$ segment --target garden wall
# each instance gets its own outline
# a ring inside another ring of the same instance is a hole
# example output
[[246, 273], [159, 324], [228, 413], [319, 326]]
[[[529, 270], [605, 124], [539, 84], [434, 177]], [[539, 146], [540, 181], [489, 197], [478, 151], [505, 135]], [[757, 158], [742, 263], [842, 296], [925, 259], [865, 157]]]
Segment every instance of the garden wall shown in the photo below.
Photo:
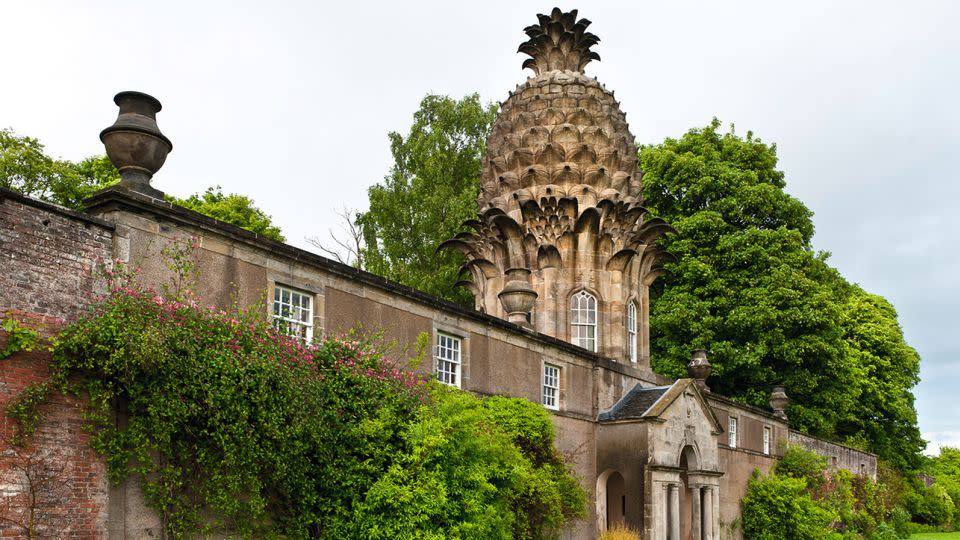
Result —
[[[20, 321], [23, 326], [37, 330], [43, 339], [55, 335], [65, 321], [81, 313], [96, 292], [97, 270], [101, 263], [111, 260], [113, 226], [106, 222], [27, 198], [0, 188], [0, 318]], [[102, 536], [107, 523], [108, 489], [104, 464], [89, 446], [89, 435], [83, 432], [80, 412], [81, 398], [55, 395], [42, 407], [48, 418], [23, 448], [12, 445], [13, 425], [5, 414], [0, 422], [0, 538], [25, 537], [33, 513], [34, 536], [64, 538], [89, 538]], [[47, 377], [50, 358], [42, 338], [37, 349], [31, 352], [22, 351], [0, 360], [0, 408], [4, 409], [23, 389]], [[8, 336], [0, 334], [0, 351], [7, 344]]]

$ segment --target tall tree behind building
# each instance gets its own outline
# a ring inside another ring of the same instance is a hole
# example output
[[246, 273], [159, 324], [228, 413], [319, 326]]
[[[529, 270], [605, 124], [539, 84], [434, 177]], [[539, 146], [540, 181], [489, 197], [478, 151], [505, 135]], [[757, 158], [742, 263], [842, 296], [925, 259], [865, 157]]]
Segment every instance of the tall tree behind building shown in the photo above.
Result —
[[389, 135], [394, 164], [384, 181], [369, 188], [369, 209], [358, 216], [365, 244], [362, 256], [364, 269], [423, 291], [466, 305], [473, 305], [468, 292], [455, 286], [460, 265], [464, 262], [461, 254], [448, 251], [437, 253], [436, 248], [440, 243], [454, 236], [464, 221], [476, 215], [482, 159], [486, 150], [486, 139], [496, 113], [496, 105], [482, 104], [477, 94], [457, 100], [445, 96], [427, 95], [421, 102], [407, 136], [392, 131]]
[[[18, 135], [8, 129], [1, 129], [0, 134], [0, 186], [39, 199], [77, 211], [83, 211], [83, 201], [98, 190], [108, 187], [120, 181], [120, 174], [106, 155], [91, 156], [79, 162], [54, 159], [45, 153], [43, 144], [36, 138]], [[279, 228], [273, 224], [270, 216], [256, 206], [251, 198], [237, 194], [223, 194], [220, 187], [216, 186], [182, 199], [167, 194], [168, 201], [262, 235], [278, 241], [285, 240]]]
[[883, 299], [850, 284], [826, 262], [828, 254], [812, 250], [812, 211], [785, 192], [784, 172], [777, 170], [776, 148], [753, 137], [719, 132], [717, 122], [640, 151], [646, 205], [680, 232], [663, 240], [663, 246], [679, 259], [668, 267], [671, 273], [655, 283], [651, 303], [651, 342], [654, 369], [669, 376], [682, 376], [691, 348], [709, 349], [714, 370], [710, 385], [718, 392], [757, 406], [766, 406], [771, 386], [783, 382], [793, 400], [790, 411], [791, 422], [801, 430], [867, 447], [903, 469], [917, 467], [923, 443], [918, 430], [911, 388], [918, 382], [919, 356], [904, 340], [894, 309]]
[[26, 136], [20, 136], [8, 129], [1, 129], [0, 134], [0, 187], [17, 191], [26, 195], [76, 210], [82, 210], [82, 201], [96, 191], [117, 183], [120, 179], [119, 173], [105, 155], [89, 157], [78, 163], [62, 160], [53, 159], [44, 152], [44, 146], [38, 139]]

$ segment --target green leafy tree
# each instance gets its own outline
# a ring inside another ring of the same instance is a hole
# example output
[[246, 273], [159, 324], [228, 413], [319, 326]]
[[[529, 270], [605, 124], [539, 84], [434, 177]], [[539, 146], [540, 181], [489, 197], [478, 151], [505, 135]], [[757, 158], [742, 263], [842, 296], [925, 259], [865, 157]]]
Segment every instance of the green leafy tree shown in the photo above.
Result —
[[271, 239], [283, 242], [285, 239], [279, 227], [273, 224], [271, 217], [255, 205], [253, 200], [246, 196], [233, 193], [224, 195], [220, 186], [207, 188], [206, 192], [194, 194], [184, 199], [171, 196], [166, 197], [168, 201], [203, 214], [237, 226]]
[[680, 233], [663, 239], [663, 246], [679, 259], [668, 267], [671, 273], [655, 283], [651, 305], [651, 339], [654, 369], [671, 376], [683, 376], [690, 349], [710, 349], [715, 372], [710, 385], [719, 392], [756, 406], [765, 406], [772, 386], [783, 382], [792, 398], [790, 421], [804, 431], [869, 446], [903, 468], [918, 463], [921, 442], [910, 388], [917, 382], [918, 356], [904, 341], [893, 310], [886, 301], [847, 283], [827, 262], [828, 254], [812, 250], [812, 211], [785, 192], [784, 172], [777, 170], [776, 148], [749, 134], [721, 133], [716, 119], [709, 126], [640, 150], [646, 206], [672, 224]]
[[883, 297], [868, 293], [857, 286], [852, 286], [846, 299], [842, 326], [848, 360], [866, 370], [866, 376], [854, 381], [859, 390], [859, 397], [842, 418], [835, 430], [851, 441], [861, 440], [870, 449], [901, 470], [915, 470], [921, 465], [921, 452], [925, 445], [918, 428], [913, 394], [910, 389], [919, 382], [919, 354], [906, 343], [893, 306]]
[[778, 382], [786, 384], [793, 399], [790, 418], [801, 427], [819, 434], [831, 434], [841, 411], [853, 406], [857, 394], [849, 383], [859, 376], [855, 366], [846, 361], [842, 329], [843, 306], [837, 297], [838, 275], [825, 264], [825, 255], [813, 252], [809, 244], [813, 231], [810, 211], [799, 201], [784, 193], [784, 174], [776, 169], [776, 149], [752, 138], [720, 133], [718, 122], [641, 151], [646, 205], [673, 225], [680, 233], [663, 241], [664, 247], [679, 259], [668, 267], [671, 273], [656, 283], [651, 316], [651, 338], [654, 368], [667, 375], [682, 376], [691, 348], [710, 349], [714, 373], [711, 384], [718, 392], [765, 407], [769, 389]]
[[[19, 136], [9, 129], [0, 130], [0, 187], [9, 189], [77, 211], [84, 211], [83, 201], [96, 192], [120, 181], [120, 174], [106, 155], [91, 156], [79, 162], [53, 159], [45, 153], [43, 144], [37, 139], [25, 136]], [[167, 200], [176, 204], [279, 241], [285, 241], [280, 229], [272, 223], [271, 217], [256, 206], [250, 198], [237, 194], [223, 194], [220, 187], [216, 186], [183, 199], [167, 195]]]
[[933, 477], [937, 486], [941, 487], [951, 499], [954, 505], [952, 514], [954, 528], [960, 528], [960, 449], [946, 446], [941, 448], [938, 456], [928, 458], [927, 462], [924, 467], [924, 472]]
[[450, 251], [436, 252], [437, 245], [455, 235], [464, 221], [476, 215], [476, 198], [480, 188], [481, 161], [485, 153], [487, 136], [496, 112], [496, 105], [482, 103], [476, 94], [457, 100], [443, 96], [427, 95], [421, 102], [407, 136], [392, 131], [389, 136], [394, 163], [384, 182], [369, 188], [369, 210], [360, 214], [358, 218], [365, 244], [362, 256], [364, 269], [423, 291], [464, 304], [471, 304], [470, 293], [454, 287], [463, 256]]
[[33, 197], [79, 211], [83, 208], [82, 201], [95, 192], [119, 181], [119, 174], [109, 161], [106, 156], [94, 156], [77, 163], [64, 160], [56, 160], [45, 154], [43, 144], [35, 138], [17, 135], [9, 129], [0, 130], [0, 186]]

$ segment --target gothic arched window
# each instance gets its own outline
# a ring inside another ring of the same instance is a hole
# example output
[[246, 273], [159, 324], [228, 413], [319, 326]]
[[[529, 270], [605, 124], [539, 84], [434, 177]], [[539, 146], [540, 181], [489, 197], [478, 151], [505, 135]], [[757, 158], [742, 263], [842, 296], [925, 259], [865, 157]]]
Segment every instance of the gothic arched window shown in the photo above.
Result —
[[630, 362], [637, 363], [637, 311], [636, 302], [630, 301], [627, 305], [627, 346]]
[[597, 352], [597, 301], [595, 297], [586, 291], [582, 290], [571, 297], [571, 339], [572, 343], [594, 352]]

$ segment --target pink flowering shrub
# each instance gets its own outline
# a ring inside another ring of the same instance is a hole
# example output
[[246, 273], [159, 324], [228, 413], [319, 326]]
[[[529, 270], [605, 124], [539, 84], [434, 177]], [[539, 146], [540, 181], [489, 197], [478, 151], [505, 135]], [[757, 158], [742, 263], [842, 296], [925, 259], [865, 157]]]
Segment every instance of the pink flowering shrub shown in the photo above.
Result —
[[138, 287], [120, 264], [111, 272], [110, 293], [94, 304], [89, 314], [69, 325], [56, 339], [50, 380], [27, 391], [11, 410], [25, 437], [43, 420], [35, 408], [50, 391], [83, 392], [91, 398], [88, 419], [94, 448], [105, 457], [112, 482], [135, 476], [150, 506], [161, 514], [167, 534], [177, 538], [222, 533], [244, 537], [334, 538], [455, 537], [466, 538], [554, 538], [563, 525], [583, 515], [584, 493], [553, 446], [553, 428], [549, 415], [537, 404], [505, 398], [482, 399], [425, 381], [388, 358], [371, 343], [349, 337], [328, 338], [311, 346], [279, 333], [259, 311], [230, 312], [200, 305], [187, 289], [171, 297]]
[[[349, 494], [357, 489], [357, 473], [386, 467], [388, 457], [377, 451], [394, 436], [394, 426], [406, 423], [429, 397], [428, 387], [415, 375], [394, 365], [369, 344], [335, 337], [311, 346], [277, 332], [264, 317], [245, 312], [230, 313], [188, 301], [173, 300], [115, 279], [110, 294], [94, 305], [89, 315], [68, 326], [58, 338], [53, 359], [53, 375], [42, 391], [57, 389], [89, 393], [91, 408], [87, 412], [95, 449], [106, 456], [109, 475], [114, 482], [137, 474], [149, 504], [161, 512], [170, 532], [178, 536], [192, 531], [227, 529], [250, 535], [259, 527], [304, 534], [320, 530], [321, 517], [342, 503], [327, 500], [328, 508], [316, 507], [328, 492]], [[19, 416], [27, 436], [42, 418], [24, 413]], [[117, 423], [110, 416], [115, 409], [125, 421]], [[215, 517], [201, 523], [200, 515]], [[36, 402], [36, 389], [28, 396]]]

